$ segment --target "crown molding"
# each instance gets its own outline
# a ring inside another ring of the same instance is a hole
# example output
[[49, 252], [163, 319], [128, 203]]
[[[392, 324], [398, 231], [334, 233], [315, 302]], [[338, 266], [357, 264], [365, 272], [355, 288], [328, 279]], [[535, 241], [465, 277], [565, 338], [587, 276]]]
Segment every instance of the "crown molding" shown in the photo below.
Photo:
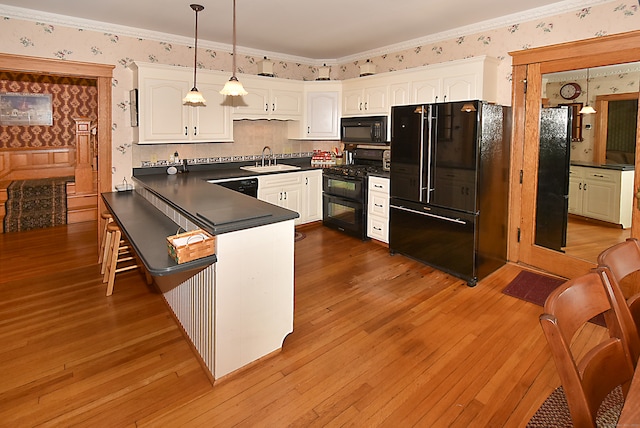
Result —
[[342, 57], [337, 59], [339, 64], [346, 63], [410, 49], [425, 45], [491, 30], [507, 27], [512, 25], [557, 15], [597, 5], [614, 1], [615, 0], [566, 0], [552, 5], [531, 9], [526, 11], [476, 23], [466, 26], [443, 32], [433, 34], [428, 36], [390, 45], [348, 56]]
[[[386, 46], [344, 57], [331, 59], [315, 59], [237, 46], [237, 53], [254, 57], [261, 57], [266, 56], [273, 60], [279, 60], [316, 66], [329, 65], [337, 65], [410, 49], [427, 44], [509, 26], [519, 23], [556, 15], [613, 1], [611, 0], [566, 0], [548, 6], [527, 10], [527, 11], [477, 23], [424, 37]], [[72, 28], [116, 34], [133, 38], [165, 42], [181, 45], [189, 46], [194, 42], [192, 38], [97, 21], [78, 18], [0, 4], [0, 15], [11, 18], [63, 26]], [[198, 39], [198, 43], [201, 48], [232, 53], [232, 45]]]

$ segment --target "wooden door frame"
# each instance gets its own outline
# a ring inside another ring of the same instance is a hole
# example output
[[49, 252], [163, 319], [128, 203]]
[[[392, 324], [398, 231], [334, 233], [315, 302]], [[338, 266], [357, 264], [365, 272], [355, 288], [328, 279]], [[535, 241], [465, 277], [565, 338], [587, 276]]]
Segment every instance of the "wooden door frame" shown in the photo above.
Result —
[[[70, 76], [95, 79], [97, 83], [98, 99], [97, 135], [99, 143], [98, 148], [98, 194], [112, 191], [112, 76], [115, 65], [89, 63], [24, 56], [0, 53], [0, 70], [37, 74]], [[98, 213], [102, 212], [105, 208], [104, 202], [98, 196]], [[97, 233], [99, 240], [102, 227], [98, 227]], [[102, 221], [98, 214], [98, 223]]]
[[596, 112], [594, 147], [594, 161], [598, 163], [606, 163], [606, 157], [608, 133], [608, 117], [609, 103], [613, 101], [632, 100], [638, 101], [639, 96], [639, 92], [630, 92], [628, 93], [597, 95], [596, 97], [595, 106]]
[[[542, 74], [640, 61], [640, 30], [625, 33], [519, 51], [511, 52], [513, 72], [512, 91], [513, 123], [512, 144], [508, 257], [509, 261], [526, 263], [553, 273], [570, 278], [583, 274], [595, 265], [593, 263], [565, 256], [560, 253], [535, 245], [535, 221], [537, 186], [539, 127], [533, 125], [539, 123], [542, 88]], [[636, 236], [640, 228], [640, 216], [634, 203], [632, 227], [632, 236]], [[640, 188], [640, 162], [636, 162], [634, 189]], [[636, 159], [640, 159], [640, 144], [636, 144]]]

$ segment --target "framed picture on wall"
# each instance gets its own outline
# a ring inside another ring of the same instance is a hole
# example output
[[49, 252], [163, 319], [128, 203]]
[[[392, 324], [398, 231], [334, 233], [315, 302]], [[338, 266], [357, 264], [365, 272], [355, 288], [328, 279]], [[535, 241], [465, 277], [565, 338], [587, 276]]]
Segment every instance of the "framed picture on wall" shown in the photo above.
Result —
[[0, 125], [34, 126], [32, 125], [49, 126], [53, 125], [52, 104], [52, 98], [51, 94], [13, 93], [0, 93]]

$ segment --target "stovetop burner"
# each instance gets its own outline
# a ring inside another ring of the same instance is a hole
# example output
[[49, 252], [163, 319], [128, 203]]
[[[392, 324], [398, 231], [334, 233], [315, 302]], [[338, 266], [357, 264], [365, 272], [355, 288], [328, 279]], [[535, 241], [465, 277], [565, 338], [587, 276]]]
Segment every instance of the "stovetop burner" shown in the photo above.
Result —
[[336, 175], [340, 175], [350, 177], [365, 177], [369, 174], [379, 174], [383, 172], [382, 166], [372, 165], [337, 165], [324, 169], [325, 172]]

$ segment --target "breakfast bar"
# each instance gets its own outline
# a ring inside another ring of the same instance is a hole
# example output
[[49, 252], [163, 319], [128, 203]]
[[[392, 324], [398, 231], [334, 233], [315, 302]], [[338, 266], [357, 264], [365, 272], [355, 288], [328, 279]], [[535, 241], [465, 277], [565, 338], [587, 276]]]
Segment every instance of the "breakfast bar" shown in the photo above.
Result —
[[[105, 193], [102, 197], [115, 220], [129, 240], [209, 372], [212, 379], [218, 379], [280, 349], [286, 336], [293, 331], [293, 302], [294, 220], [298, 214], [208, 182], [206, 173], [172, 175], [162, 174], [134, 177], [136, 188], [130, 191]], [[215, 237], [215, 255], [178, 264], [168, 255], [166, 237], [180, 230], [193, 231], [201, 228]]]

